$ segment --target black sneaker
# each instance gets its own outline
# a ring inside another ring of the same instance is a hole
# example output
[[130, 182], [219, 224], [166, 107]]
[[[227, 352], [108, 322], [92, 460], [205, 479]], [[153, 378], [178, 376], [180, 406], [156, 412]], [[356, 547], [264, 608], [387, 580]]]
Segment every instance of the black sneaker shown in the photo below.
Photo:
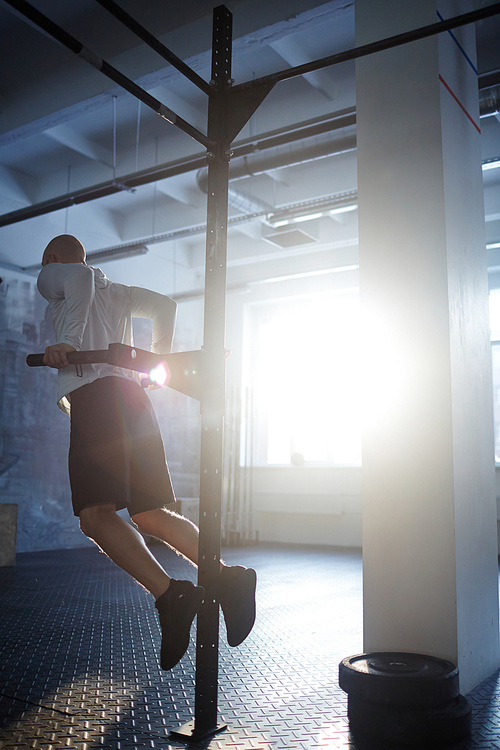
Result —
[[229, 645], [234, 647], [239, 645], [244, 641], [251, 631], [255, 621], [256, 611], [255, 597], [256, 585], [256, 574], [255, 570], [241, 566], [224, 566], [221, 571], [220, 579], [219, 602], [221, 606], [225, 621], [227, 633], [227, 638]]
[[171, 579], [169, 587], [166, 592], [157, 599], [155, 605], [158, 611], [162, 633], [160, 665], [163, 670], [170, 670], [176, 665], [185, 653], [189, 645], [191, 624], [204, 597], [205, 591], [203, 587], [197, 586], [188, 581]]

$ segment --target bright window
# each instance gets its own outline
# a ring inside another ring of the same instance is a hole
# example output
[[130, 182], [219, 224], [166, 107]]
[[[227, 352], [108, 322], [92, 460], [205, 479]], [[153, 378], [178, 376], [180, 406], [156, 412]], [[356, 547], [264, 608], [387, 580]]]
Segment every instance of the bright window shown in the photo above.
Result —
[[490, 318], [490, 323], [492, 346], [492, 368], [494, 409], [495, 450], [495, 462], [500, 464], [500, 290], [493, 290], [489, 296]]
[[349, 289], [326, 294], [275, 301], [251, 306], [247, 375], [248, 384], [253, 388], [256, 420], [256, 457], [261, 464], [274, 465], [295, 463], [349, 465], [359, 465], [361, 461], [360, 382], [360, 342], [359, 303], [357, 290]]
[[490, 319], [491, 341], [500, 341], [500, 289], [490, 292], [489, 297], [489, 311]]

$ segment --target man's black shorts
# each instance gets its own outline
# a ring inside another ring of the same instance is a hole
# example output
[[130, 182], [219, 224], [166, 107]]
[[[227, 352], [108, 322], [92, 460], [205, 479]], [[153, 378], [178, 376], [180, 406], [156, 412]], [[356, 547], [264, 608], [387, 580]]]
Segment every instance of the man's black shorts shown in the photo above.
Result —
[[69, 455], [69, 471], [74, 513], [78, 516], [83, 508], [99, 505], [115, 504], [117, 509], [128, 508], [130, 515], [166, 506], [174, 502], [175, 498], [167, 465], [160, 431], [150, 399], [138, 383], [119, 377], [109, 376], [84, 385], [71, 393], [71, 431]]

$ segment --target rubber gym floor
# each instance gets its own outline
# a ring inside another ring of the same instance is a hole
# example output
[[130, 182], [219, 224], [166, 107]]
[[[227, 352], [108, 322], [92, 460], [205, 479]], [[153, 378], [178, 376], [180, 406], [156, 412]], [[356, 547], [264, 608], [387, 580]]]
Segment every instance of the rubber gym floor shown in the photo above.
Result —
[[[159, 669], [159, 627], [153, 598], [95, 548], [18, 554], [16, 567], [0, 569], [0, 750], [79, 748], [77, 750], [147, 748], [168, 750], [187, 746], [169, 739], [169, 732], [192, 719], [194, 703], [195, 657], [194, 626], [188, 653], [170, 673]], [[258, 575], [258, 618], [253, 632], [239, 648], [227, 646], [223, 621], [220, 626], [219, 715], [229, 728], [203, 744], [204, 748], [243, 750], [295, 750], [346, 748], [353, 750], [384, 750], [372, 743], [360, 745], [350, 739], [346, 696], [338, 686], [338, 663], [344, 657], [362, 652], [361, 556], [359, 550], [257, 546], [222, 551], [227, 562], [255, 567]], [[500, 672], [495, 673], [467, 696], [473, 708], [473, 732], [469, 739], [453, 748], [489, 750], [500, 747]], [[174, 577], [196, 579], [195, 569], [162, 544], [151, 548]]]

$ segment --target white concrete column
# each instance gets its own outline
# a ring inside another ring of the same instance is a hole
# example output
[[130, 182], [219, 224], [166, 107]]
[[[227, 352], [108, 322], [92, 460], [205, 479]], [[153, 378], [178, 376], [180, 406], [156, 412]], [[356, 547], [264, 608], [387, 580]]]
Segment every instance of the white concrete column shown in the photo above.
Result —
[[[365, 318], [365, 416], [363, 472], [364, 650], [420, 652], [449, 659], [459, 666], [462, 692], [469, 690], [499, 666], [498, 579], [491, 372], [487, 300], [487, 280], [477, 84], [474, 27], [447, 33], [364, 58], [356, 62], [360, 264], [360, 289]], [[455, 0], [356, 0], [356, 42], [357, 46], [431, 23], [470, 10], [472, 3]]]

